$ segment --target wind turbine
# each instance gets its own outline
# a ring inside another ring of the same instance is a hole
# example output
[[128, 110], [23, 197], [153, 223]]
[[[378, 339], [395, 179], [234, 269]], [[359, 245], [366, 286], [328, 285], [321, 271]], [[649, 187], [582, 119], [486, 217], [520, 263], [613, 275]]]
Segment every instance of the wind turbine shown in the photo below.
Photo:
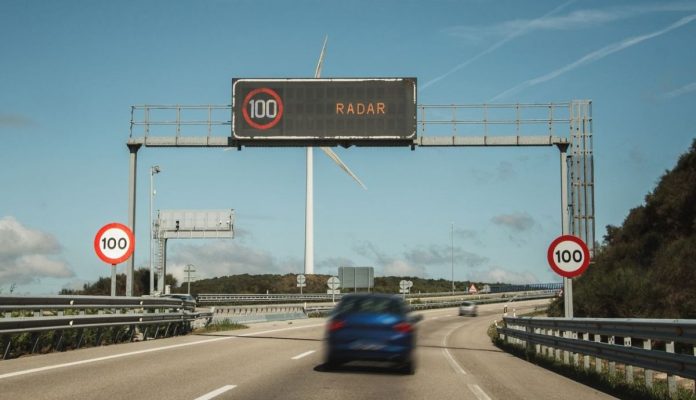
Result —
[[[306, 203], [305, 234], [305, 255], [304, 274], [314, 274], [314, 253], [313, 196], [313, 147], [307, 147], [306, 152], [307, 161], [306, 176]], [[340, 168], [354, 179], [363, 189], [367, 190], [366, 186], [360, 180], [338, 156], [330, 147], [320, 147], [321, 150], [337, 164]], [[314, 78], [320, 78], [328, 37], [326, 35], [315, 72]]]

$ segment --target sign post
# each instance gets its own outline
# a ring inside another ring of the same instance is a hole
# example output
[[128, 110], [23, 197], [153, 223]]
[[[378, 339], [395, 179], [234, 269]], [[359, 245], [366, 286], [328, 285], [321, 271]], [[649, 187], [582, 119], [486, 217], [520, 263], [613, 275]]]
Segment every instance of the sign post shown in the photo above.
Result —
[[335, 294], [341, 291], [339, 291], [340, 285], [340, 281], [338, 277], [332, 276], [327, 281], [327, 285], [329, 289], [327, 292], [328, 293], [332, 294], [332, 302], [335, 303]]
[[[571, 279], [580, 275], [589, 267], [590, 257], [589, 248], [582, 239], [572, 235], [562, 235], [554, 240], [550, 245], [547, 251], [547, 260], [550, 266], [556, 273], [564, 278], [564, 283], [572, 283]], [[569, 294], [566, 286], [564, 293], [564, 298], [566, 314], [566, 318], [572, 318], [572, 292]], [[569, 285], [563, 285], [567, 286], [573, 287]]]
[[306, 287], [306, 279], [305, 275], [301, 274], [298, 274], [297, 277], [297, 287], [301, 288], [300, 289], [300, 293], [302, 296], [303, 292], [302, 288], [305, 287]]
[[119, 223], [111, 223], [102, 227], [95, 236], [93, 244], [94, 249], [98, 257], [106, 263], [111, 265], [111, 296], [116, 296], [116, 265], [129, 259], [133, 253], [135, 245], [134, 235], [131, 229], [124, 225]]
[[409, 281], [403, 280], [402, 279], [399, 283], [400, 290], [399, 291], [401, 294], [402, 292], [404, 299], [407, 292], [408, 294], [409, 288]]

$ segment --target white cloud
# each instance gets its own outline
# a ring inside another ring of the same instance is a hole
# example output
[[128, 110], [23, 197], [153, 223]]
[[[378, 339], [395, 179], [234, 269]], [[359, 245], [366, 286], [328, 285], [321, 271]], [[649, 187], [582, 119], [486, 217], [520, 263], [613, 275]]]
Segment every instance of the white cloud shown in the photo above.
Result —
[[575, 10], [563, 15], [555, 15], [563, 9], [576, 1], [569, 1], [540, 17], [533, 19], [519, 19], [504, 21], [496, 24], [484, 26], [456, 26], [444, 29], [444, 33], [475, 43], [492, 38], [503, 37], [515, 37], [535, 31], [554, 30], [552, 31], [587, 29], [619, 21], [638, 17], [648, 14], [664, 12], [685, 12], [696, 11], [696, 2], [684, 2], [622, 6], [599, 9], [591, 9]]
[[6, 127], [9, 128], [22, 128], [31, 127], [37, 124], [31, 119], [23, 115], [15, 114], [0, 114], [0, 128]]
[[11, 282], [22, 284], [34, 282], [46, 277], [55, 278], [66, 278], [74, 276], [74, 273], [66, 262], [53, 258], [60, 253], [61, 247], [57, 240], [50, 234], [25, 227], [14, 218], [7, 216], [0, 219], [0, 282]]
[[454, 262], [460, 265], [462, 264], [468, 267], [472, 267], [480, 265], [486, 262], [487, 258], [465, 250], [458, 246], [452, 248], [449, 246], [431, 245], [428, 247], [420, 247], [409, 251], [404, 254], [404, 258], [411, 263], [425, 266], [444, 265], [449, 265], [452, 261], [454, 257]]
[[696, 20], [696, 13], [695, 14], [685, 17], [661, 30], [638, 36], [631, 37], [609, 45], [587, 54], [579, 59], [571, 63], [546, 74], [523, 82], [494, 96], [489, 102], [493, 102], [519, 92], [524, 89], [552, 80], [579, 67], [593, 63], [615, 53], [643, 42], [660, 36]]
[[424, 266], [415, 266], [405, 261], [401, 260], [395, 260], [390, 263], [384, 266], [383, 271], [383, 276], [408, 276], [425, 278], [427, 276]]
[[679, 88], [666, 93], [662, 95], [662, 98], [667, 99], [671, 99], [691, 92], [695, 92], [696, 90], [696, 82], [693, 82]]
[[381, 265], [385, 265], [390, 263], [394, 261], [394, 257], [392, 257], [384, 253], [379, 249], [373, 243], [368, 241], [364, 241], [356, 244], [353, 246], [353, 250], [360, 255], [374, 260], [377, 264]]
[[535, 224], [534, 220], [529, 214], [525, 213], [515, 213], [513, 214], [505, 214], [493, 217], [492, 220], [493, 223], [509, 228], [516, 232], [522, 232], [530, 230]]
[[539, 283], [539, 279], [533, 273], [526, 271], [513, 271], [494, 266], [484, 270], [477, 270], [469, 272], [469, 280], [491, 283], [525, 284], [535, 283]]
[[183, 282], [185, 275], [183, 271], [188, 264], [192, 264], [197, 271], [195, 274], [199, 279], [248, 273], [249, 274], [282, 274], [301, 271], [303, 268], [301, 260], [278, 260], [268, 252], [239, 244], [231, 240], [222, 239], [210, 241], [203, 245], [187, 244], [172, 246], [168, 253], [168, 273], [172, 273], [179, 282]]
[[315, 272], [321, 274], [326, 274], [333, 275], [337, 274], [338, 268], [342, 266], [357, 266], [353, 260], [348, 258], [340, 257], [331, 257], [319, 261], [315, 263]]
[[[487, 54], [492, 52], [511, 40], [526, 33], [532, 29], [532, 24], [537, 21], [541, 21], [550, 16], [558, 12], [576, 0], [570, 0], [552, 10], [538, 19], [523, 23], [516, 27], [510, 30], [509, 27], [503, 34], [503, 38], [481, 52], [459, 64], [443, 74], [424, 83], [419, 90], [422, 91], [426, 89], [430, 86], [440, 81], [477, 60]], [[477, 42], [481, 40], [480, 35], [482, 29], [479, 27], [456, 27], [449, 29], [449, 33], [466, 39], [472, 41]]]

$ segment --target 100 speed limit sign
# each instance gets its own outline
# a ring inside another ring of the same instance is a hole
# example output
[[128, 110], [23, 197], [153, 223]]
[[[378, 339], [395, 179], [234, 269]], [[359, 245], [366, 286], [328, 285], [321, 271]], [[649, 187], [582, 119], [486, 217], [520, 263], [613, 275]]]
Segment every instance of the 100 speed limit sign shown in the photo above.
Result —
[[101, 260], [109, 264], [115, 265], [125, 261], [131, 256], [134, 250], [135, 241], [133, 233], [129, 227], [119, 223], [111, 223], [102, 227], [97, 233], [94, 239], [94, 248], [97, 255]]
[[266, 130], [271, 128], [279, 123], [283, 115], [284, 107], [282, 99], [274, 89], [268, 88], [258, 88], [249, 92], [244, 99], [242, 105], [242, 115], [247, 124], [252, 127], [259, 130]]
[[586, 270], [589, 265], [590, 259], [589, 248], [582, 239], [572, 235], [564, 235], [555, 239], [548, 248], [547, 257], [548, 262], [552, 269], [558, 274], [567, 278], [572, 278], [580, 275]]

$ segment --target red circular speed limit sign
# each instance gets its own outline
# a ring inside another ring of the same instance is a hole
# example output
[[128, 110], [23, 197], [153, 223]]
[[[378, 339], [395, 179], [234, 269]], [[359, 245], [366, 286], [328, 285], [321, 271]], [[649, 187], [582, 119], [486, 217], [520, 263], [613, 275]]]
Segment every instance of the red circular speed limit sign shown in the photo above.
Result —
[[129, 227], [119, 223], [111, 223], [102, 227], [97, 233], [94, 239], [94, 248], [97, 255], [102, 261], [113, 265], [118, 264], [128, 259], [132, 254], [134, 250], [135, 242], [133, 233]]
[[548, 248], [547, 257], [548, 262], [552, 269], [558, 274], [564, 277], [571, 278], [581, 275], [586, 270], [589, 265], [590, 259], [589, 248], [582, 239], [572, 235], [564, 235], [555, 239]]
[[244, 99], [242, 106], [242, 113], [245, 121], [252, 127], [261, 130], [266, 130], [275, 126], [282, 118], [284, 108], [282, 99], [275, 90], [268, 88], [258, 88], [249, 92]]

